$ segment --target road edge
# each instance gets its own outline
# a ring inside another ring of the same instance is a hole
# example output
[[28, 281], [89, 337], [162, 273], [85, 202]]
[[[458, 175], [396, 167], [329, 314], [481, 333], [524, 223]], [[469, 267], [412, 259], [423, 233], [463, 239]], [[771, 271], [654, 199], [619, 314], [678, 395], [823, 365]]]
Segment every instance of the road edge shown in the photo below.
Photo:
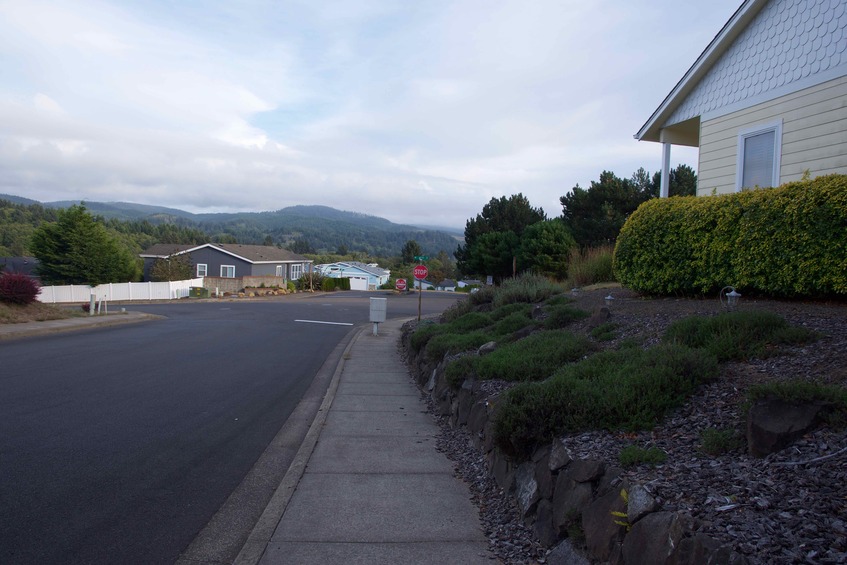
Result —
[[346, 360], [352, 348], [366, 328], [359, 327], [345, 348], [338, 363], [321, 405], [295, 457], [271, 499], [232, 565], [257, 565], [261, 559], [304, 472], [314, 449], [335, 397]]

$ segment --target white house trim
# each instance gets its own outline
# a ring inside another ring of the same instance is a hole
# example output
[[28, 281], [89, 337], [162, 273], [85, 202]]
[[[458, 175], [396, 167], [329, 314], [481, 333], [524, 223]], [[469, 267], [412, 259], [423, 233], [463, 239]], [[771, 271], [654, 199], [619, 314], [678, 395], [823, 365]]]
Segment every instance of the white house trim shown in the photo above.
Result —
[[703, 113], [700, 117], [701, 121], [707, 121], [747, 109], [772, 100], [800, 92], [804, 90], [847, 75], [847, 63], [804, 78], [783, 86], [717, 109]]

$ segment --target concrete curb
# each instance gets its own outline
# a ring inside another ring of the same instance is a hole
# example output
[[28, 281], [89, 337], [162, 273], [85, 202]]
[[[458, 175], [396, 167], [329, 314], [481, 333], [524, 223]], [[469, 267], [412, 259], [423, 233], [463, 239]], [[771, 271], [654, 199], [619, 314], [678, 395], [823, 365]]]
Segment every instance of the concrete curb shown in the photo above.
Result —
[[53, 334], [57, 333], [106, 327], [164, 319], [166, 317], [157, 315], [138, 312], [126, 312], [126, 313], [52, 320], [19, 324], [8, 324], [0, 325], [0, 341]]
[[336, 394], [345, 362], [352, 348], [367, 328], [362, 327], [358, 330], [345, 349], [337, 366], [321, 406], [304, 439], [284, 477], [232, 565], [258, 565], [278, 525], [295, 490], [305, 471], [308, 462], [314, 450]]

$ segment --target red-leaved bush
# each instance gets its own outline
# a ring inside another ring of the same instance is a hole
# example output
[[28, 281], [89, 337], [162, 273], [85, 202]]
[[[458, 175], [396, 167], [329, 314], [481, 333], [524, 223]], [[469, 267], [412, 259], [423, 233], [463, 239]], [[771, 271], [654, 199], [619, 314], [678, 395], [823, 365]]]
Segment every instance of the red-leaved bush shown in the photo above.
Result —
[[0, 301], [9, 303], [26, 305], [35, 302], [40, 289], [40, 285], [38, 281], [26, 275], [18, 273], [2, 273], [0, 276]]

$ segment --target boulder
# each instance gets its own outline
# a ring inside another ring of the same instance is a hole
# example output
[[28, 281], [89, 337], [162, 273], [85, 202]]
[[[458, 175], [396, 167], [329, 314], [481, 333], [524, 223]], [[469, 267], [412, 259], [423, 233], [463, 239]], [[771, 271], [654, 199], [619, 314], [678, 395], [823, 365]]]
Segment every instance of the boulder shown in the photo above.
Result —
[[673, 512], [657, 512], [648, 515], [632, 526], [631, 530], [627, 534], [622, 547], [622, 554], [624, 562], [628, 565], [649, 565], [666, 563], [676, 550], [683, 537], [684, 528], [677, 514]]
[[496, 482], [500, 488], [507, 492], [511, 492], [514, 486], [515, 471], [512, 463], [510, 459], [504, 455], [500, 449], [491, 449], [488, 459], [488, 466]]
[[797, 404], [774, 398], [758, 400], [749, 410], [747, 422], [747, 436], [749, 453], [756, 457], [763, 457], [783, 449], [819, 425], [820, 412], [828, 405], [821, 402], [814, 402]]
[[[610, 561], [614, 555], [619, 553], [620, 545], [625, 532], [625, 528], [615, 523], [616, 519], [611, 512], [626, 512], [626, 506], [619, 490], [610, 491], [604, 495], [596, 499], [585, 508], [582, 513], [582, 524], [585, 535], [586, 546], [590, 559], [598, 561]], [[625, 480], [622, 484], [622, 488], [627, 489], [629, 485]]]
[[611, 317], [611, 313], [608, 307], [603, 306], [596, 310], [588, 320], [587, 325], [589, 329], [593, 329], [609, 321]]
[[537, 481], [535, 479], [535, 465], [531, 462], [526, 462], [518, 466], [515, 475], [515, 495], [523, 518], [527, 517], [535, 511], [535, 507], [540, 498]]
[[494, 341], [489, 341], [478, 348], [477, 353], [480, 356], [484, 356], [495, 351], [497, 347], [497, 343]]
[[557, 439], [552, 442], [549, 461], [549, 470], [555, 473], [570, 463], [571, 459], [570, 453], [561, 439]]
[[605, 462], [601, 460], [581, 459], [572, 462], [568, 469], [568, 473], [573, 480], [577, 482], [590, 482], [599, 478], [605, 472]]
[[456, 420], [453, 427], [458, 426], [466, 425], [468, 420], [469, 415], [473, 406], [475, 394], [475, 381], [472, 379], [466, 379], [462, 384], [460, 389], [457, 394], [457, 405], [454, 414]]
[[576, 551], [569, 540], [565, 539], [555, 546], [546, 557], [546, 561], [548, 565], [589, 565], [590, 562], [582, 555]]
[[467, 420], [467, 427], [474, 443], [477, 448], [481, 447], [483, 439], [483, 432], [488, 419], [488, 404], [486, 399], [476, 400], [471, 408]]
[[532, 459], [535, 467], [534, 475], [538, 485], [539, 495], [541, 499], [549, 499], [553, 496], [554, 479], [553, 475], [549, 469], [550, 447], [549, 445], [537, 450]]
[[554, 524], [563, 535], [570, 524], [581, 516], [582, 512], [592, 499], [592, 483], [577, 482], [570, 478], [567, 472], [561, 472], [557, 478], [552, 499]]
[[634, 485], [628, 492], [627, 519], [630, 524], [633, 524], [646, 515], [657, 510], [659, 505], [656, 500], [648, 490], [643, 485]]
[[533, 531], [537, 540], [545, 547], [552, 547], [558, 540], [559, 536], [559, 532], [553, 523], [553, 507], [549, 500], [543, 499], [538, 502], [535, 519], [533, 526]]
[[612, 490], [621, 491], [619, 486], [621, 482], [620, 476], [623, 471], [621, 468], [615, 467], [608, 467], [600, 478], [597, 485], [596, 491], [597, 495], [602, 495]]

